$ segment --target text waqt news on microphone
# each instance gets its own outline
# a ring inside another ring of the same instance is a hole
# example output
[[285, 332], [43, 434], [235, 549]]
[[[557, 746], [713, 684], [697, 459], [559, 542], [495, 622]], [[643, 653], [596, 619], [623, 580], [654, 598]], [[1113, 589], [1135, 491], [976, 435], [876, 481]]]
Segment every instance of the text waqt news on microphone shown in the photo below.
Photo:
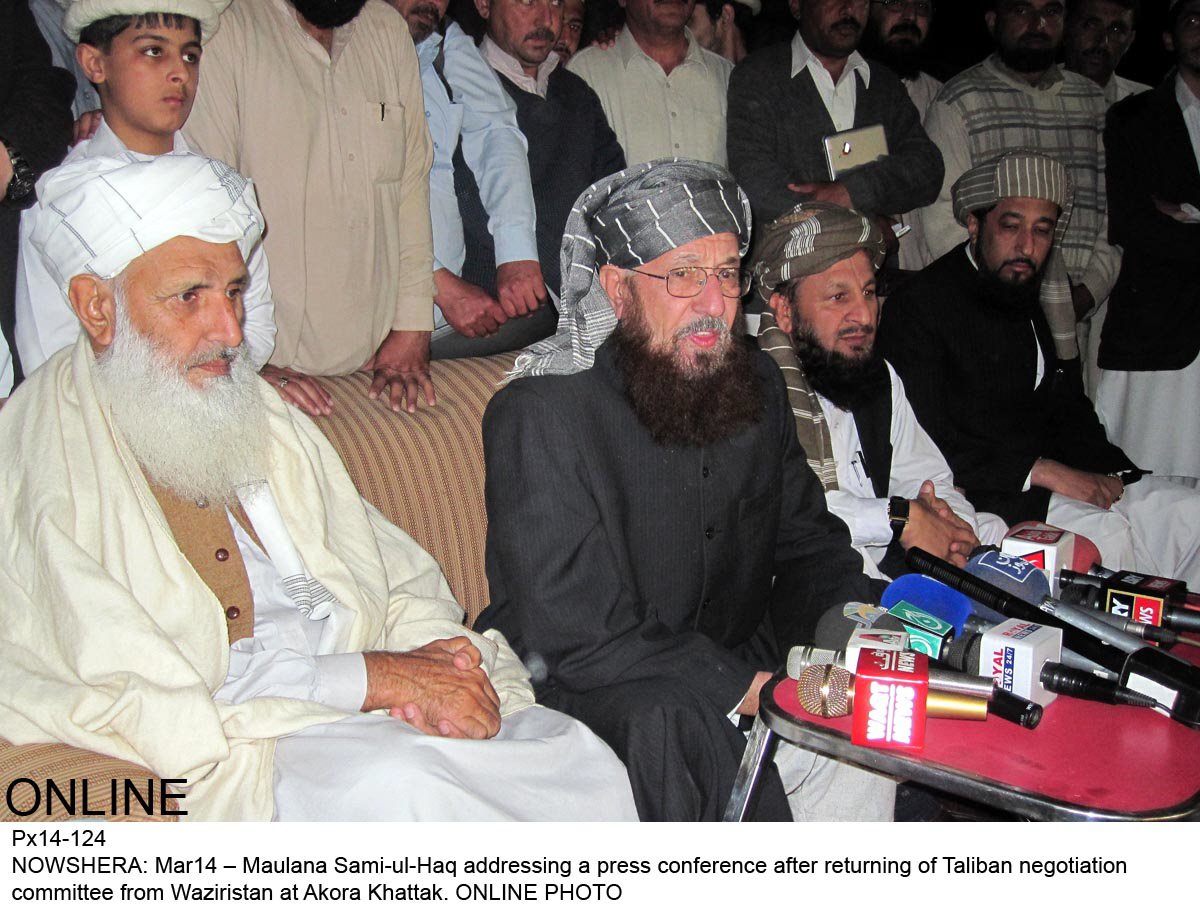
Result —
[[156, 913], [245, 904], [254, 912], [283, 912], [295, 907], [345, 913], [383, 904], [435, 911], [621, 911], [673, 914], [686, 905], [702, 912], [738, 912], [735, 907], [782, 913], [815, 905], [845, 912], [959, 913], [981, 909], [1034, 914], [1059, 904], [1075, 912], [1128, 914], [1171, 899], [1190, 907], [1197, 832], [1190, 824], [873, 823], [715, 824], [188, 824], [178, 824], [118, 823], [83, 819], [56, 823], [16, 820], [2, 825], [5, 847], [0, 873], [2, 911]]

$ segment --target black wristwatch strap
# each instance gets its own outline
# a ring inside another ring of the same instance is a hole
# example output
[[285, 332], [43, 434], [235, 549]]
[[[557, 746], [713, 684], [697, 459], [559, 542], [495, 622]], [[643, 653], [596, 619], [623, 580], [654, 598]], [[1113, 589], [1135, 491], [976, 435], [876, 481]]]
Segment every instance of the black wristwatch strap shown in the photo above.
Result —
[[890, 497], [888, 504], [888, 514], [889, 522], [893, 532], [893, 540], [898, 542], [908, 522], [910, 511], [909, 500], [899, 497]]
[[33, 196], [35, 188], [36, 178], [33, 168], [15, 147], [3, 138], [0, 138], [8, 153], [11, 163], [13, 174], [8, 186], [5, 198], [5, 203], [15, 206], [20, 206]]

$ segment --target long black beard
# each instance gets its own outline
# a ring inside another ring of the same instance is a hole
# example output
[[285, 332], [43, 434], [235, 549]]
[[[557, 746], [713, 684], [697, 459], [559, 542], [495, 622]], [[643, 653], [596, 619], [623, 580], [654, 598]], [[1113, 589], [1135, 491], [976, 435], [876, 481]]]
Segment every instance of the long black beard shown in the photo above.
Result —
[[1021, 323], [1031, 320], [1041, 311], [1040, 292], [1046, 266], [1045, 262], [1025, 283], [1014, 284], [1001, 279], [998, 272], [991, 270], [984, 261], [977, 247], [975, 251], [976, 262], [979, 266], [980, 302], [991, 312]]
[[874, 348], [867, 356], [852, 358], [835, 351], [825, 350], [808, 327], [796, 323], [793, 338], [798, 361], [814, 391], [841, 409], [852, 411], [874, 399], [891, 384], [885, 362]]
[[289, 0], [304, 19], [316, 28], [325, 29], [335, 28], [345, 25], [358, 16], [367, 0]]
[[704, 447], [730, 438], [759, 422], [763, 411], [763, 396], [760, 383], [754, 371], [745, 334], [745, 322], [740, 314], [734, 325], [729, 349], [714, 363], [689, 371], [679, 367], [671, 351], [656, 349], [651, 342], [650, 331], [638, 314], [630, 312], [611, 335], [615, 364], [625, 383], [627, 396], [637, 418], [649, 431], [656, 444], [666, 447]]
[[876, 60], [888, 67], [903, 79], [916, 79], [922, 73], [925, 56], [922, 42], [912, 44], [896, 45], [879, 40], [873, 27], [868, 29], [863, 38], [863, 54], [870, 59]]

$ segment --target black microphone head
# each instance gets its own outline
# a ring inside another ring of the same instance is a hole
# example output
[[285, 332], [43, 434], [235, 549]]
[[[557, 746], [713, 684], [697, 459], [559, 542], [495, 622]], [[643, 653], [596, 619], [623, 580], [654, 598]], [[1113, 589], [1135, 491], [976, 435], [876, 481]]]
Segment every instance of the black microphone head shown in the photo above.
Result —
[[[962, 635], [951, 642], [943, 661], [950, 667], [959, 671], [971, 674], [976, 674], [978, 670], [979, 645], [981, 641], [982, 634], [978, 631]], [[975, 660], [973, 665], [970, 660], [970, 655], [973, 650]]]
[[1019, 696], [1001, 688], [997, 687], [988, 705], [988, 710], [999, 717], [1031, 730], [1036, 728], [1041, 722], [1044, 710], [1042, 705]]
[[[900, 632], [906, 632], [902, 622], [895, 618], [889, 616], [880, 608], [855, 602], [834, 605], [823, 613], [817, 623], [813, 644], [817, 647], [825, 649], [841, 650], [846, 648], [847, 643], [856, 630], [871, 628]], [[846, 617], [847, 610], [854, 616]], [[879, 611], [879, 616], [875, 616], [873, 611]]]

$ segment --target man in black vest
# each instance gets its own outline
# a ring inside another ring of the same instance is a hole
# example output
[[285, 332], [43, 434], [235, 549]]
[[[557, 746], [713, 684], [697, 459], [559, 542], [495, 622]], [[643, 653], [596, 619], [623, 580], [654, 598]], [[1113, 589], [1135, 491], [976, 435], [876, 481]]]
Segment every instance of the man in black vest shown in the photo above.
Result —
[[[754, 272], [764, 306], [758, 341], [783, 371], [800, 444], [825, 491], [828, 505], [850, 528], [852, 542], [867, 560], [892, 578], [905, 572], [903, 551], [915, 545], [961, 567], [978, 541], [974, 509], [956, 489], [950, 467], [913, 414], [900, 379], [874, 348], [880, 303], [876, 297], [875, 272], [884, 251], [882, 235], [872, 222], [856, 212], [824, 203], [803, 204], [764, 228], [759, 239]], [[1007, 528], [996, 516], [985, 516], [986, 537], [997, 544]]]
[[[535, 208], [538, 256], [546, 286], [557, 297], [560, 285], [560, 246], [570, 208], [581, 192], [594, 182], [625, 167], [625, 157], [595, 93], [583, 79], [559, 65], [558, 54], [551, 50], [562, 25], [563, 7], [555, 0], [477, 0], [477, 8], [488, 24], [480, 50], [517, 106], [517, 124], [526, 137]], [[467, 254], [462, 273], [463, 278], [493, 293], [495, 245], [475, 179], [469, 169], [455, 167], [456, 193], [463, 222]], [[555, 313], [549, 309], [547, 335], [553, 331]]]
[[[790, 0], [799, 30], [791, 43], [773, 45], [753, 53], [736, 66], [729, 84], [727, 144], [729, 167], [750, 198], [757, 222], [762, 223], [790, 210], [797, 202], [815, 199], [854, 208], [872, 217], [905, 213], [935, 201], [944, 175], [941, 153], [925, 134], [919, 113], [898, 77], [885, 66], [865, 60], [857, 49], [866, 26], [869, 4], [864, 0], [846, 3], [823, 0]], [[827, 135], [874, 125], [883, 126], [889, 155], [836, 177], [830, 174], [823, 141]]]
[[[842, 522], [829, 513], [797, 442], [782, 378], [768, 357], [751, 349], [736, 328], [748, 279], [739, 266], [749, 239], [748, 204], [728, 172], [708, 162], [659, 160], [613, 176], [587, 189], [574, 206], [564, 241], [565, 278], [559, 334], [518, 356], [513, 381], [493, 398], [484, 419], [490, 604], [475, 625], [501, 628], [534, 676], [537, 700], [587, 722], [626, 763], [643, 820], [713, 820], [722, 816], [746, 742], [733, 720], [757, 712], [760, 690], [792, 645], [810, 642], [820, 613], [850, 600], [869, 601], [881, 592], [865, 575]], [[757, 814], [760, 819], [891, 819], [895, 785], [884, 779], [786, 747], [762, 785]]]

